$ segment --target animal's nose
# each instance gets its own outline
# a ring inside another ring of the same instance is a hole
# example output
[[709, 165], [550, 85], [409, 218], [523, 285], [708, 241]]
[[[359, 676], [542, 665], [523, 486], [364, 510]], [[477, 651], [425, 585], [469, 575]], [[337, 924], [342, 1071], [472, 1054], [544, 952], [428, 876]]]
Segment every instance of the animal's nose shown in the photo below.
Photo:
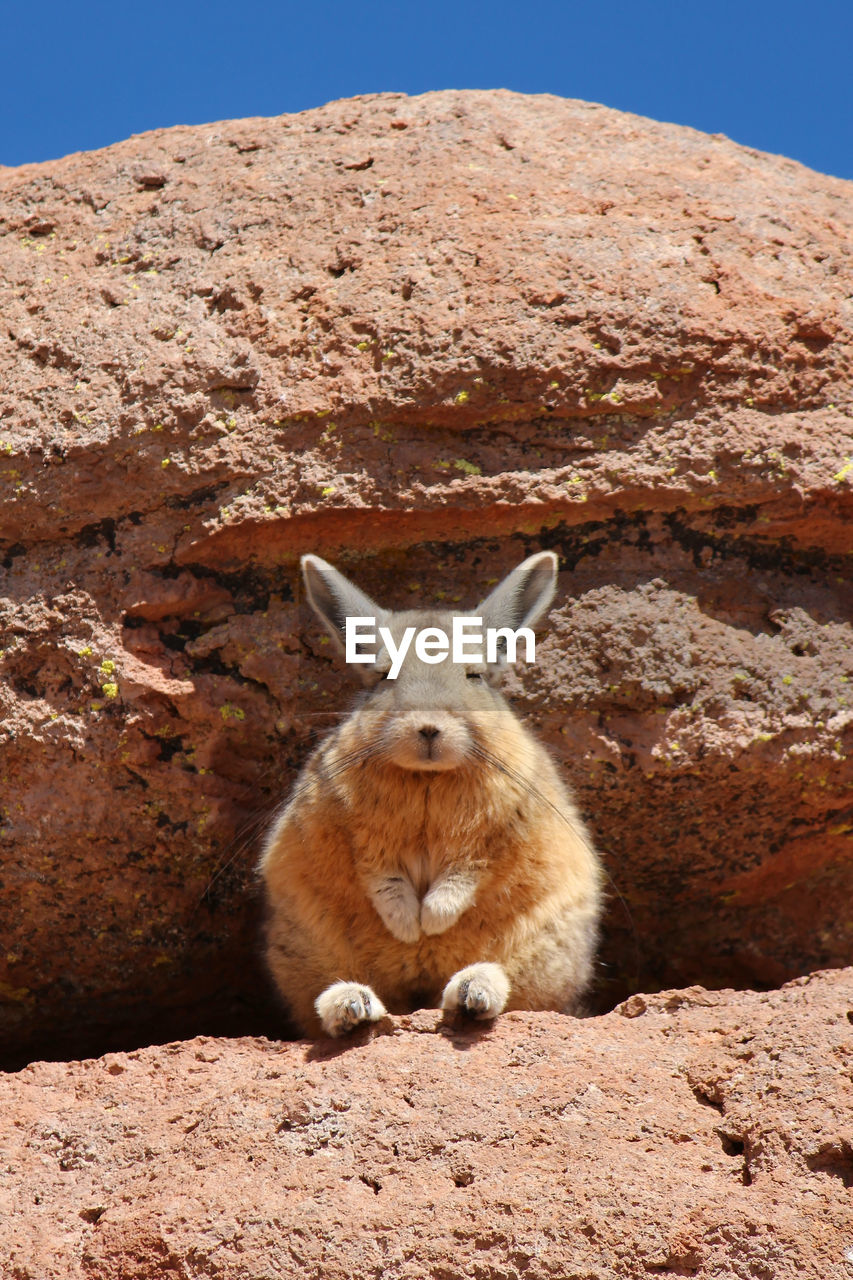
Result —
[[428, 744], [432, 742], [440, 735], [440, 730], [438, 727], [431, 725], [424, 725], [419, 730], [420, 734]]

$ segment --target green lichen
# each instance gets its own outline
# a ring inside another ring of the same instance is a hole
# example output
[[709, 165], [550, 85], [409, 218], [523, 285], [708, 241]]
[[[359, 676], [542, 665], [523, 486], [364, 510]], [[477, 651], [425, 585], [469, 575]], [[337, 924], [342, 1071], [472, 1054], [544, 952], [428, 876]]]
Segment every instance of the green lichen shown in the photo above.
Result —
[[464, 459], [456, 459], [453, 464], [456, 470], [468, 475], [478, 475], [482, 474], [481, 469], [478, 465]]
[[26, 987], [17, 987], [11, 984], [4, 982], [0, 982], [0, 996], [4, 999], [13, 1001], [17, 1003], [27, 1003], [31, 1000], [30, 989]]
[[220, 716], [225, 724], [232, 719], [239, 721], [245, 720], [245, 712], [240, 708], [229, 702], [225, 702], [220, 708]]

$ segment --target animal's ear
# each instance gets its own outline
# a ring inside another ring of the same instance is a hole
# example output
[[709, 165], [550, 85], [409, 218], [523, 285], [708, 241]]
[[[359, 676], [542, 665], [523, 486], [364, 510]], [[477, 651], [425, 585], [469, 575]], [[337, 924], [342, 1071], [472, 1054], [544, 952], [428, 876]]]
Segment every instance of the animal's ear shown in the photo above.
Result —
[[345, 627], [347, 617], [375, 618], [377, 627], [386, 623], [389, 613], [379, 606], [340, 572], [319, 556], [308, 554], [301, 558], [302, 573], [309, 602], [341, 654], [345, 654]]
[[[551, 551], [543, 551], [529, 557], [509, 573], [479, 605], [476, 614], [482, 616], [484, 628], [509, 629], [515, 632], [524, 627], [532, 629], [548, 611], [556, 590], [558, 562], [557, 555]], [[505, 664], [505, 644], [501, 643], [499, 665]]]

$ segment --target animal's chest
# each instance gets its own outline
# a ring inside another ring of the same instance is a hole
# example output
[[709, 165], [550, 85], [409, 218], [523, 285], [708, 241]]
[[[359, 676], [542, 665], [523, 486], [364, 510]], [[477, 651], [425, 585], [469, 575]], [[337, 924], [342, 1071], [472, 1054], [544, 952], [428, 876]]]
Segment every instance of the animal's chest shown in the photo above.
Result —
[[446, 806], [435, 803], [429, 793], [418, 797], [417, 805], [410, 802], [395, 809], [386, 808], [381, 821], [355, 822], [349, 827], [356, 860], [372, 873], [405, 874], [421, 899], [443, 870], [466, 857], [466, 843], [452, 816], [448, 817]]
[[401, 869], [410, 881], [414, 888], [419, 899], [423, 898], [428, 889], [436, 878], [438, 870], [438, 860], [432, 857], [427, 850], [420, 854], [411, 852], [401, 860]]
[[450, 843], [446, 833], [430, 825], [425, 825], [416, 831], [405, 833], [396, 846], [388, 848], [390, 867], [401, 870], [410, 881], [419, 898], [423, 897], [443, 869], [457, 860], [457, 852]]

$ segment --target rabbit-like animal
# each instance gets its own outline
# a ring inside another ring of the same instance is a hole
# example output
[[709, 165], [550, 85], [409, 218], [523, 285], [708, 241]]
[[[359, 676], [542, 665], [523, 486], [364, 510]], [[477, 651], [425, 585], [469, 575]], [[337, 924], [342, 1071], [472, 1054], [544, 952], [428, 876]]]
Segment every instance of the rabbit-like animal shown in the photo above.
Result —
[[[601, 903], [601, 869], [591, 841], [549, 754], [520, 723], [496, 687], [506, 655], [495, 662], [423, 662], [411, 645], [394, 680], [388, 677], [406, 627], [436, 627], [451, 635], [453, 614], [429, 610], [387, 612], [319, 556], [306, 555], [301, 565], [309, 602], [342, 652], [346, 617], [372, 618], [391, 632], [391, 652], [380, 642], [373, 664], [359, 666], [366, 688], [351, 714], [312, 754], [267, 836], [260, 864], [268, 905], [267, 960], [273, 976], [298, 1025], [309, 1035], [341, 1035], [359, 1024], [427, 1005], [491, 1020], [505, 1009], [576, 1011], [590, 979]], [[475, 611], [485, 628], [530, 628], [549, 608], [556, 585], [557, 557], [550, 551], [530, 556], [492, 591]]]

